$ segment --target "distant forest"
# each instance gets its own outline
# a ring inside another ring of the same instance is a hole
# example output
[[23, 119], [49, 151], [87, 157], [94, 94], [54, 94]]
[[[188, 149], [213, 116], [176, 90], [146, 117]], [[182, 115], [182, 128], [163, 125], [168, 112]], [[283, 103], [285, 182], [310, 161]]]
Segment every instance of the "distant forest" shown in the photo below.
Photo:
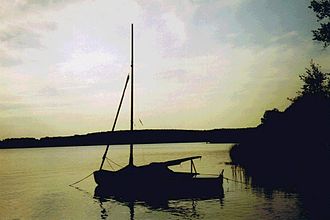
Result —
[[38, 139], [34, 138], [10, 138], [0, 141], [0, 148], [21, 148], [44, 147], [79, 146], [101, 145], [105, 145], [109, 144], [114, 145], [128, 144], [132, 143], [137, 144], [170, 143], [204, 142], [213, 143], [238, 143], [255, 135], [257, 131], [255, 128], [242, 128], [238, 129], [225, 129], [203, 130], [163, 130], [165, 129], [151, 130], [118, 131], [110, 132], [111, 131], [92, 133], [83, 135], [79, 135], [59, 137], [46, 137]]

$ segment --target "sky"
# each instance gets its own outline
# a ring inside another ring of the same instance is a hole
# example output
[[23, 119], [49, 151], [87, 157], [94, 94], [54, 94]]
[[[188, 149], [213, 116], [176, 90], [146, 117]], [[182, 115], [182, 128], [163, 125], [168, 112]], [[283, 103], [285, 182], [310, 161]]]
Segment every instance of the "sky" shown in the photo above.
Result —
[[[324, 50], [321, 43], [313, 42], [311, 30], [317, 27], [315, 14], [308, 8], [309, 0], [226, 0], [136, 1], [126, 0], [120, 1], [98, 0], [0, 0], [0, 138], [60, 136], [111, 130], [126, 77], [130, 70], [130, 25], [134, 22], [134, 85], [135, 129], [202, 129], [248, 127], [257, 126], [266, 110], [276, 108], [283, 110], [291, 104], [287, 97], [294, 97], [301, 86], [299, 77], [309, 65], [311, 59], [322, 66], [323, 71], [330, 71], [330, 50]], [[125, 97], [116, 130], [129, 130], [129, 91]]]

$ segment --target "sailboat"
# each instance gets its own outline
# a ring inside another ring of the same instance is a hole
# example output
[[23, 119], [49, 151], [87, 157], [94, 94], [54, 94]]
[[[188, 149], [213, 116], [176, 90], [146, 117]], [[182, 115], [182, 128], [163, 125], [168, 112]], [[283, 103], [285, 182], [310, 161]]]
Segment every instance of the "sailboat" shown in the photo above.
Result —
[[[200, 198], [220, 195], [224, 192], [222, 186], [223, 182], [223, 171], [216, 177], [200, 177], [200, 174], [197, 172], [193, 160], [202, 158], [200, 156], [196, 156], [181, 158], [163, 162], [154, 162], [147, 165], [139, 166], [134, 165], [133, 152], [133, 143], [131, 143], [128, 165], [116, 171], [107, 170], [103, 169], [104, 162], [110, 145], [106, 147], [99, 170], [98, 170], [93, 173], [95, 182], [97, 183], [96, 194], [105, 194], [122, 198], [127, 198], [135, 200], [155, 199], [188, 198], [196, 197]], [[131, 69], [130, 76], [127, 77], [124, 89], [114, 123], [112, 130], [114, 130], [122, 102], [129, 79], [131, 83], [131, 100], [130, 131], [133, 132], [133, 73], [134, 69], [133, 64], [133, 24], [131, 24]], [[189, 161], [191, 164], [190, 172], [177, 172], [168, 168]]]

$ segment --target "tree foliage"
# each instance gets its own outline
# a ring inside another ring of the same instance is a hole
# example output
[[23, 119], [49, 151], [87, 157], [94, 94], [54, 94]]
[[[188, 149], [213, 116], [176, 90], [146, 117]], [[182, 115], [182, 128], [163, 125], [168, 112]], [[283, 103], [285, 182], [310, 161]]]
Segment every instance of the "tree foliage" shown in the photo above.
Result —
[[329, 73], [325, 73], [320, 70], [321, 66], [317, 64], [312, 60], [311, 60], [310, 64], [310, 68], [306, 68], [306, 72], [298, 76], [300, 77], [300, 78], [303, 82], [303, 86], [302, 86], [300, 91], [297, 92], [298, 96], [291, 101], [294, 101], [305, 96], [318, 96], [323, 97], [330, 98], [330, 75]]
[[309, 8], [311, 8], [316, 14], [317, 19], [318, 17], [318, 22], [320, 23], [320, 27], [316, 30], [312, 30], [313, 36], [313, 40], [323, 42], [324, 44], [324, 48], [328, 47], [330, 43], [330, 1], [328, 0], [312, 0], [310, 5]]

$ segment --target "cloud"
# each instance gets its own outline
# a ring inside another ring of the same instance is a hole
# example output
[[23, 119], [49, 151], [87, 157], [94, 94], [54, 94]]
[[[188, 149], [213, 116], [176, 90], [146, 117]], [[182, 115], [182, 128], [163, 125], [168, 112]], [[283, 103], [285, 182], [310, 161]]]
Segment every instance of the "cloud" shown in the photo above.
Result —
[[281, 42], [289, 40], [293, 38], [295, 38], [296, 41], [298, 34], [296, 31], [291, 31], [286, 33], [285, 33], [281, 35], [273, 36], [270, 40], [270, 42]]
[[101, 68], [104, 68], [104, 66], [110, 66], [115, 63], [114, 57], [109, 53], [105, 51], [94, 51], [92, 52], [79, 52], [72, 54], [69, 60], [63, 63], [58, 64], [58, 68], [60, 72], [65, 73], [73, 74], [74, 76], [78, 76], [82, 74], [87, 74], [91, 72], [95, 72], [100, 71]]
[[253, 45], [266, 46], [270, 43], [270, 40], [277, 36], [282, 36], [287, 33], [295, 33], [302, 38], [307, 38], [311, 41], [311, 31], [313, 28], [313, 23], [315, 20], [309, 8], [309, 1], [294, 0], [290, 1], [280, 0], [276, 1], [264, 0], [252, 0], [242, 4], [240, 8], [236, 12], [236, 16], [237, 26], [240, 26], [241, 34], [246, 36], [246, 39], [238, 39], [237, 43], [240, 43], [240, 46]]
[[0, 42], [4, 45], [10, 48], [18, 49], [33, 48], [41, 48], [42, 46], [39, 39], [40, 35], [33, 31], [23, 27], [20, 27], [16, 26], [18, 27], [9, 28], [9, 30], [3, 31], [0, 34]]
[[40, 10], [51, 9], [57, 9], [62, 8], [72, 3], [78, 2], [80, 1], [81, 3], [81, 0], [16, 0], [14, 1], [3, 1], [1, 2], [0, 13], [0, 18], [7, 18], [20, 17], [21, 15], [25, 15], [32, 12], [33, 13], [39, 13]]
[[39, 95], [44, 96], [51, 97], [58, 96], [59, 94], [59, 93], [58, 89], [48, 86], [46, 87], [41, 88], [38, 92]]
[[181, 83], [188, 80], [188, 76], [189, 76], [187, 71], [183, 69], [173, 69], [175, 70], [170, 70], [162, 72], [160, 72], [157, 74], [161, 79], [172, 80], [179, 83], [181, 82]]
[[43, 48], [42, 39], [45, 32], [54, 31], [56, 28], [56, 23], [45, 19], [45, 15], [49, 9], [45, 6], [47, 10], [42, 7], [35, 7], [40, 3], [32, 1], [19, 1], [2, 1], [0, 9], [0, 18], [2, 22], [0, 24], [0, 42], [1, 46], [0, 57], [0, 66], [6, 67], [18, 65], [25, 61], [24, 53], [29, 50], [32, 49], [38, 50]]
[[5, 50], [1, 50], [0, 48], [0, 66], [5, 67], [9, 67], [17, 65], [21, 63], [21, 60], [17, 58], [11, 54], [7, 51]]
[[27, 105], [23, 103], [1, 103], [0, 105], [0, 109], [3, 113], [3, 111], [12, 110], [19, 109], [23, 109], [27, 107]]

